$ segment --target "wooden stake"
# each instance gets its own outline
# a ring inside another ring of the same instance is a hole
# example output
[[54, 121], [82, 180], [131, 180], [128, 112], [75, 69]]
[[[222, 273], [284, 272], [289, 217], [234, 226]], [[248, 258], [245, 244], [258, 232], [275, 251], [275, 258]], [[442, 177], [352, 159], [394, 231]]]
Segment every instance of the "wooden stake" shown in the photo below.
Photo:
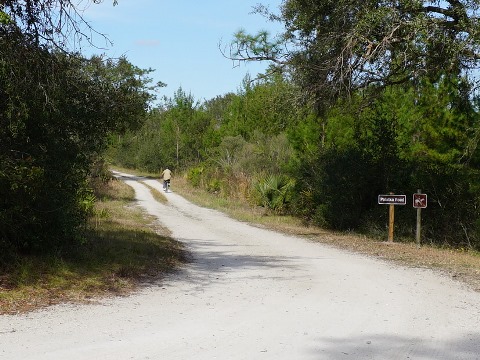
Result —
[[394, 236], [394, 206], [395, 205], [391, 204], [389, 206], [389, 229], [388, 240], [389, 242], [393, 242]]

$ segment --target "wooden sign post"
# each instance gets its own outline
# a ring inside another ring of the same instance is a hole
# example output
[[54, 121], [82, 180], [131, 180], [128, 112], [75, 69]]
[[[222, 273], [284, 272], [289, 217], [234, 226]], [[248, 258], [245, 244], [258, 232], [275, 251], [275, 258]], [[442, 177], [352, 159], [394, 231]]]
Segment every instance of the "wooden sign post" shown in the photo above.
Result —
[[378, 195], [378, 204], [389, 204], [389, 225], [388, 238], [388, 242], [393, 242], [394, 238], [394, 205], [406, 205], [406, 195], [398, 195], [391, 194], [387, 195]]
[[389, 225], [388, 238], [388, 242], [393, 242], [394, 238], [394, 204], [390, 204], [389, 207]]

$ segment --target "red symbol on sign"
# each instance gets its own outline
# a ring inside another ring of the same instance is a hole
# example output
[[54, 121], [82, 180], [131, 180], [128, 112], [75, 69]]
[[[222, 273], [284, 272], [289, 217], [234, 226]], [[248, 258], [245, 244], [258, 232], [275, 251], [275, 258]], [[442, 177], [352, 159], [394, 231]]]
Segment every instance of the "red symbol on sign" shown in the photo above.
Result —
[[416, 208], [426, 208], [427, 206], [427, 194], [413, 194], [413, 207]]

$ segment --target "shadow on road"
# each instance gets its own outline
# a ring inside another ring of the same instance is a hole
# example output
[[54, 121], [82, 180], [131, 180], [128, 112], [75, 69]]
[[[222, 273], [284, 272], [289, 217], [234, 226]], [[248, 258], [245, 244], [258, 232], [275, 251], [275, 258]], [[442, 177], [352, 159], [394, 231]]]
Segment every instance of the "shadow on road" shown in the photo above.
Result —
[[[278, 280], [287, 277], [291, 279], [297, 278], [300, 281], [303, 277], [303, 271], [298, 271], [301, 265], [298, 257], [251, 255], [246, 254], [242, 251], [236, 252], [235, 249], [238, 245], [217, 245], [213, 242], [203, 239], [190, 239], [177, 239], [183, 243], [188, 243], [189, 250], [192, 256], [187, 267], [187, 273], [181, 273], [182, 280], [191, 283], [195, 285], [195, 290], [203, 291], [204, 287], [212, 283], [218, 283], [231, 281], [231, 277], [247, 279], [265, 279]], [[240, 245], [238, 249], [245, 249], [245, 245]], [[268, 271], [280, 269], [283, 271]], [[230, 277], [225, 277], [225, 275], [230, 275]], [[319, 260], [325, 260], [320, 257]]]
[[[329, 359], [333, 360], [342, 359], [353, 359], [357, 360], [368, 359], [401, 359], [444, 360], [476, 360], [480, 359], [480, 334], [479, 333], [461, 337], [457, 337], [447, 341], [441, 340], [436, 341], [433, 334], [425, 334], [425, 338], [384, 335], [372, 335], [366, 334], [360, 337], [344, 338], [317, 338], [318, 343], [312, 351], [317, 359]], [[405, 357], [405, 354], [410, 354], [410, 356]]]

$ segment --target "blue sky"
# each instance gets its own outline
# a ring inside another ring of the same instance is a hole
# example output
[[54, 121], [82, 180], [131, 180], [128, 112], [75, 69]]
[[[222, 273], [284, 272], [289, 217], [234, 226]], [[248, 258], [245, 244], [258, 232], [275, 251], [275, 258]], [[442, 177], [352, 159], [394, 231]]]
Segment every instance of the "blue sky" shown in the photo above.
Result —
[[238, 90], [244, 77], [248, 73], [253, 77], [267, 67], [268, 63], [248, 63], [235, 67], [231, 61], [223, 57], [219, 49], [219, 42], [227, 47], [235, 32], [242, 28], [249, 33], [255, 33], [260, 30], [268, 30], [273, 36], [282, 30], [280, 24], [269, 22], [259, 14], [252, 14], [253, 6], [260, 3], [277, 12], [282, 0], [138, 0], [119, 0], [119, 4], [113, 8], [112, 0], [105, 0], [100, 4], [91, 4], [82, 15], [96, 31], [106, 34], [113, 43], [112, 47], [99, 37], [93, 38], [97, 46], [107, 46], [107, 50], [90, 48], [84, 44], [81, 52], [86, 56], [105, 53], [109, 58], [125, 55], [131, 63], [141, 68], [151, 68], [157, 70], [150, 76], [156, 81], [161, 81], [169, 85], [160, 91], [159, 96], [173, 97], [174, 92], [181, 88], [187, 93], [191, 93], [196, 100], [203, 101]]

